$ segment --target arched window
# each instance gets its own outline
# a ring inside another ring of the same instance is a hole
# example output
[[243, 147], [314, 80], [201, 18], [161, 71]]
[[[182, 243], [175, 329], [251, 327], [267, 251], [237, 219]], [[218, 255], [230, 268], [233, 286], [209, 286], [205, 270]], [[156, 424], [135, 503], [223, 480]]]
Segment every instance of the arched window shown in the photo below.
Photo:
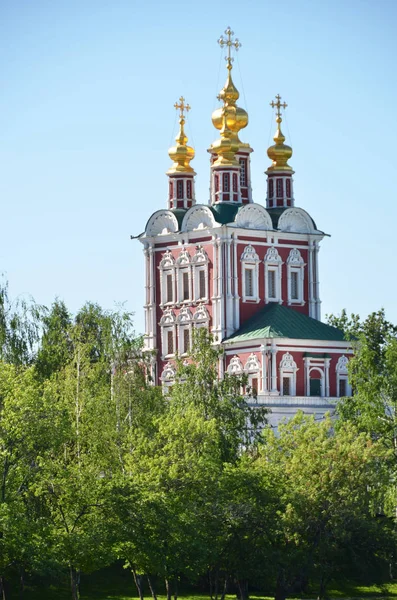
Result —
[[177, 199], [183, 199], [183, 186], [184, 184], [183, 180], [177, 180]]
[[227, 371], [229, 375], [241, 375], [243, 372], [243, 366], [238, 356], [234, 356], [231, 360], [228, 366]]
[[287, 260], [288, 296], [288, 304], [304, 304], [304, 277], [305, 269], [304, 271], [305, 264], [300, 252], [296, 247], [291, 250]]
[[209, 294], [208, 293], [208, 257], [205, 251], [201, 245], [196, 246], [196, 252], [192, 258], [193, 270], [193, 296], [195, 301], [208, 301]]
[[161, 288], [161, 307], [165, 305], [175, 303], [175, 261], [171, 252], [167, 250], [163, 255], [159, 266], [160, 270]]
[[168, 308], [164, 312], [160, 320], [161, 335], [162, 347], [162, 357], [173, 356], [175, 352], [176, 342], [176, 320], [175, 315], [172, 309]]
[[264, 260], [265, 264], [265, 302], [282, 302], [281, 284], [282, 274], [282, 260], [276, 248], [273, 246], [268, 249]]
[[239, 159], [240, 169], [240, 186], [242, 187], [246, 187], [247, 185], [247, 159], [241, 158]]
[[336, 366], [337, 386], [337, 397], [344, 397], [351, 396], [352, 392], [351, 387], [348, 380], [348, 358], [343, 354], [339, 359]]
[[233, 192], [237, 192], [238, 190], [238, 183], [237, 174], [235, 173], [233, 173]]
[[288, 179], [286, 181], [286, 195], [289, 200], [291, 197], [291, 181], [292, 180]]
[[223, 178], [222, 182], [223, 188], [223, 192], [230, 192], [230, 174], [228, 173], [223, 173]]
[[296, 396], [296, 374], [298, 370], [296, 363], [293, 359], [292, 355], [287, 352], [283, 356], [279, 366], [280, 378], [280, 394], [284, 396]]
[[248, 377], [248, 386], [250, 389], [250, 394], [255, 396], [259, 390], [260, 376], [260, 363], [255, 353], [251, 353], [245, 365], [244, 370]]
[[250, 301], [259, 302], [259, 284], [258, 280], [259, 276], [259, 265], [260, 259], [253, 246], [250, 243], [244, 250], [241, 256], [242, 274], [242, 296], [243, 302]]

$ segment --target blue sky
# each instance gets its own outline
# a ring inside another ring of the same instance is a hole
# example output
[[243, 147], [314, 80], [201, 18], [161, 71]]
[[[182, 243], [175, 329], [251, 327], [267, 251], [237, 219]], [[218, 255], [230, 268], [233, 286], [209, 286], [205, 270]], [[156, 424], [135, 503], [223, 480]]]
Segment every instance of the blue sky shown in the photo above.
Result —
[[29, 292], [38, 302], [49, 305], [57, 295], [75, 312], [88, 299], [111, 309], [117, 301], [134, 311], [137, 331], [143, 331], [143, 257], [140, 243], [128, 238], [141, 232], [150, 214], [167, 203], [168, 149], [176, 135], [175, 102], [182, 93], [192, 106], [186, 130], [197, 154], [195, 159], [197, 202], [207, 203], [209, 179], [208, 145], [218, 136], [211, 122], [211, 111], [218, 105], [216, 97], [225, 80], [225, 66], [217, 40], [228, 24], [243, 43], [232, 73], [241, 94], [239, 104], [248, 110], [250, 122], [240, 137], [254, 148], [252, 171], [254, 202], [265, 203], [265, 170], [269, 163], [266, 152], [275, 128], [269, 103], [278, 92], [288, 104], [284, 132], [295, 153], [290, 161], [295, 171], [295, 202], [311, 214], [320, 228], [333, 236], [322, 241], [320, 272], [323, 315], [343, 309], [364, 315], [383, 306], [389, 319], [397, 323], [396, 245], [396, 115], [397, 3], [393, 0], [286, 0], [282, 2], [255, 1], [216, 3], [205, 0], [195, 3], [120, 0], [2, 0], [0, 7], [0, 187], [3, 226], [0, 238], [0, 270], [6, 273], [13, 297]]

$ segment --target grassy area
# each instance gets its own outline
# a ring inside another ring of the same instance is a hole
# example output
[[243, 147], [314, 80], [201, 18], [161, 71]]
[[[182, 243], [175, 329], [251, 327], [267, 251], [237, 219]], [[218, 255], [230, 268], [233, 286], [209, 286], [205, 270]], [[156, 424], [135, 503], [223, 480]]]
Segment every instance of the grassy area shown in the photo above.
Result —
[[[136, 590], [131, 573], [119, 565], [115, 565], [110, 568], [88, 575], [82, 576], [81, 585], [81, 600], [131, 600], [137, 598]], [[365, 599], [378, 598], [394, 600], [397, 598], [397, 583], [389, 583], [381, 585], [361, 585], [347, 582], [342, 586], [330, 586], [328, 597], [338, 599]], [[44, 581], [38, 583], [33, 587], [28, 586], [23, 596], [24, 600], [70, 600], [70, 592], [69, 583], [66, 579], [62, 585], [50, 584]], [[209, 600], [208, 595], [181, 590], [180, 600]], [[273, 597], [263, 594], [253, 593], [251, 596], [252, 600], [273, 600]], [[316, 593], [296, 596], [297, 600], [310, 600], [316, 598]], [[11, 600], [18, 598], [18, 591], [16, 588], [11, 596]], [[235, 595], [229, 595], [226, 600], [235, 600]], [[158, 595], [159, 600], [166, 600], [165, 595]], [[149, 592], [146, 597], [150, 600]]]

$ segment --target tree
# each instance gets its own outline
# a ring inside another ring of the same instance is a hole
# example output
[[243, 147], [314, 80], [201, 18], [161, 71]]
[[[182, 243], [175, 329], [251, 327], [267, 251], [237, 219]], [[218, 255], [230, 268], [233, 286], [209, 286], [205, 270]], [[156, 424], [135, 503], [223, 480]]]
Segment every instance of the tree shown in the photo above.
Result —
[[274, 554], [272, 563], [276, 568], [276, 600], [282, 600], [297, 587], [303, 589], [311, 577], [319, 581], [319, 597], [325, 597], [327, 581], [341, 573], [347, 575], [344, 565], [348, 566], [348, 575], [352, 576], [366, 568], [376, 572], [379, 565], [386, 564], [391, 552], [394, 533], [389, 519], [377, 517], [378, 507], [382, 505], [384, 493], [389, 481], [389, 474], [385, 465], [389, 453], [380, 442], [372, 440], [367, 434], [359, 432], [351, 422], [342, 423], [336, 430], [330, 417], [317, 424], [313, 418], [298, 414], [295, 418], [279, 427], [279, 435], [267, 429], [257, 466], [272, 479], [279, 482], [282, 507], [274, 533]]

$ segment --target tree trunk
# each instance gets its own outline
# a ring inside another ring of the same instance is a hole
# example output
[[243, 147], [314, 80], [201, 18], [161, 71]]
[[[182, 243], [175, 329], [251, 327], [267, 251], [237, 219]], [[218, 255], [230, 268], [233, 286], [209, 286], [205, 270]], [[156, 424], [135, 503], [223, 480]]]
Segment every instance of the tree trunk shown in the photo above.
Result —
[[7, 590], [8, 592], [8, 586], [4, 577], [2, 576], [0, 576], [0, 600], [7, 600], [8, 595]]
[[20, 600], [22, 599], [25, 587], [25, 583], [24, 576], [25, 574], [24, 569], [22, 566], [20, 569], [20, 579], [19, 594], [19, 598]]
[[172, 596], [171, 588], [169, 580], [166, 577], [165, 580], [165, 584], [166, 590], [167, 600], [171, 600]]
[[239, 594], [240, 600], [248, 600], [249, 596], [248, 595], [248, 584], [247, 580], [240, 580], [240, 578], [237, 582], [239, 591]]
[[80, 596], [80, 572], [72, 566], [71, 565], [70, 570], [71, 589], [72, 595], [72, 600], [79, 600]]
[[153, 600], [157, 600], [157, 595], [155, 589], [155, 588], [149, 575], [147, 575], [147, 579], [148, 583], [151, 593]]
[[221, 599], [219, 600], [225, 600], [226, 592], [227, 594], [228, 583], [228, 579], [227, 575], [225, 575], [223, 591], [222, 592]]
[[174, 584], [174, 600], [177, 600], [178, 598], [178, 579], [179, 578], [175, 577]]
[[133, 575], [138, 594], [140, 600], [144, 600], [143, 588], [142, 575], [137, 574], [136, 570], [133, 568], [131, 568]]
[[325, 575], [323, 575], [321, 576], [320, 585], [318, 599], [316, 600], [327, 600], [326, 587], [327, 579]]
[[283, 571], [280, 571], [277, 578], [275, 594], [275, 600], [286, 600], [287, 595], [287, 591], [284, 578], [284, 574]]

